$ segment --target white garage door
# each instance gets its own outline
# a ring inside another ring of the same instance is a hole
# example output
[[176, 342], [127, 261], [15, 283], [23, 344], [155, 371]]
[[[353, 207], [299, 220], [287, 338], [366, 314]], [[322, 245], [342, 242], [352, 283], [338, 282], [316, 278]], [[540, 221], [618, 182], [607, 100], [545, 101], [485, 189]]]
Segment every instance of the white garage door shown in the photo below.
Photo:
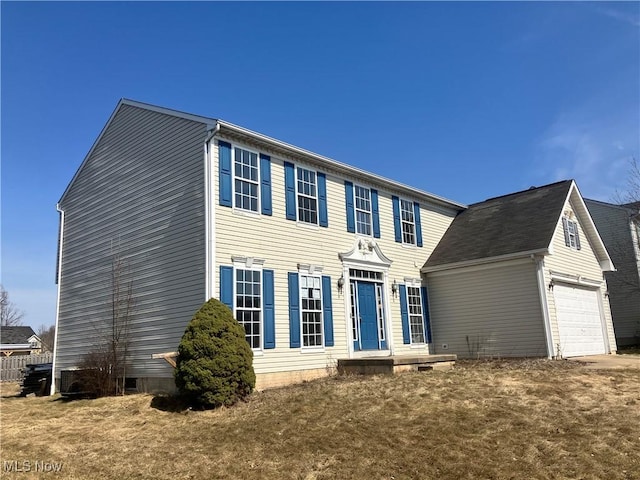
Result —
[[571, 286], [557, 285], [553, 289], [556, 306], [561, 352], [563, 357], [600, 354], [607, 353], [604, 339], [598, 299], [598, 291]]

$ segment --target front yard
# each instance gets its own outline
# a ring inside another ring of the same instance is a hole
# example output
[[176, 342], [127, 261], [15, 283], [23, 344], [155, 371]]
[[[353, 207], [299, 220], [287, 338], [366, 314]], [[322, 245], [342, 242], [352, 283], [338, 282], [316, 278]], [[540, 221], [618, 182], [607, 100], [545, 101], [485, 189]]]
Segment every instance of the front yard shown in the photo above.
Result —
[[[64, 402], [57, 397], [17, 398], [3, 384], [1, 410], [3, 478], [196, 479], [231, 478], [354, 479], [640, 479], [640, 370], [587, 370], [578, 363], [562, 361], [460, 362], [453, 371], [370, 377], [335, 378], [254, 394], [248, 402], [229, 409], [201, 412], [176, 410], [165, 399], [142, 395]], [[46, 465], [61, 464], [60, 472], [42, 471]], [[29, 472], [14, 471], [28, 465]]]

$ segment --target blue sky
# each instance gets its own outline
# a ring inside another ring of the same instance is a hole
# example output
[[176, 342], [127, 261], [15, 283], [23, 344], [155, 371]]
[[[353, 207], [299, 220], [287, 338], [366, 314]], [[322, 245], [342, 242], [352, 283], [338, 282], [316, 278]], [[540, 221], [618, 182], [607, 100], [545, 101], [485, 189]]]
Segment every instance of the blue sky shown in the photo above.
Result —
[[2, 282], [33, 328], [55, 323], [55, 272], [58, 219], [56, 203], [121, 97], [229, 121], [287, 142], [465, 204], [566, 178], [575, 178], [584, 196], [608, 201], [624, 184], [630, 157], [640, 158], [640, 3], [532, 3], [512, 2], [434, 3], [234, 3], [200, 2], [193, 3], [1, 2], [1, 146]]

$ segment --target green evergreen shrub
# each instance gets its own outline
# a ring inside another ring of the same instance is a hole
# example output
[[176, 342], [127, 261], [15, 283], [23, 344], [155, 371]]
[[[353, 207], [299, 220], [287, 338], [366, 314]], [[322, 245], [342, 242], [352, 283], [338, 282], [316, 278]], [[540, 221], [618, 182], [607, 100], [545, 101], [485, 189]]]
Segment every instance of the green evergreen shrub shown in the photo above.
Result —
[[191, 405], [206, 408], [213, 408], [224, 405], [229, 406], [249, 395], [255, 386], [256, 379], [252, 364], [253, 353], [245, 338], [244, 328], [235, 320], [230, 309], [216, 299], [211, 299], [198, 310], [188, 325], [179, 345], [175, 373], [175, 382], [178, 390]]

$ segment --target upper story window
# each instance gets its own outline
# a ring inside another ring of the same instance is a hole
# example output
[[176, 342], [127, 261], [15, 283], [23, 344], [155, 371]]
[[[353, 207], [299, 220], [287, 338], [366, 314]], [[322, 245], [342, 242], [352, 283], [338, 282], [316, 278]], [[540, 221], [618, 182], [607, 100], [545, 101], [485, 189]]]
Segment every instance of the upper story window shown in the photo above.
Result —
[[395, 241], [404, 245], [414, 245], [421, 248], [423, 245], [420, 208], [420, 204], [416, 202], [402, 199], [396, 196], [392, 196], [392, 201], [394, 220]]
[[415, 229], [414, 206], [412, 201], [400, 200], [401, 214], [402, 242], [403, 244], [415, 245], [416, 242]]
[[306, 223], [318, 224], [318, 211], [317, 188], [316, 172], [299, 167], [297, 167], [297, 199], [298, 221]]
[[218, 143], [219, 157], [219, 204], [226, 207], [233, 207], [238, 210], [259, 213], [263, 215], [272, 215], [271, 174], [271, 157], [263, 153], [257, 153], [221, 140]]
[[356, 232], [363, 235], [371, 236], [371, 191], [367, 188], [361, 187], [356, 185], [354, 186], [355, 204], [356, 226]]
[[234, 206], [240, 209], [258, 212], [259, 170], [257, 153], [252, 152], [235, 146], [234, 151]]
[[577, 222], [573, 220], [566, 216], [563, 216], [563, 227], [565, 240], [565, 244], [569, 247], [580, 251], [581, 247]]

